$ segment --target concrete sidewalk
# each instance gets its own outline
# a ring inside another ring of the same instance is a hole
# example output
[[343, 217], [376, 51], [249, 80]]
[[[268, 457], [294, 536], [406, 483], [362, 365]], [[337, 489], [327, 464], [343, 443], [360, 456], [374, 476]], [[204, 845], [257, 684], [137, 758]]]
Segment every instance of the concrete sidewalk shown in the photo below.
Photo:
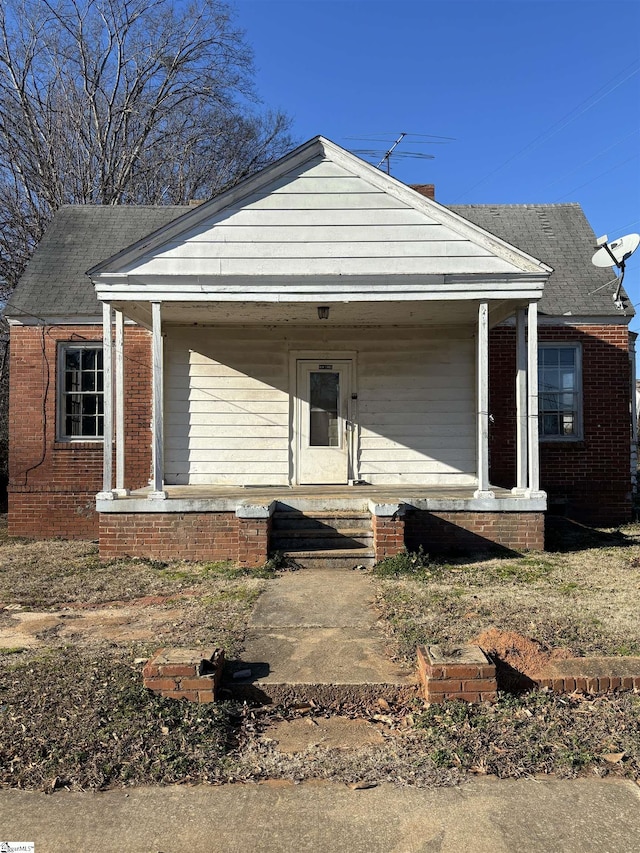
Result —
[[392, 661], [386, 652], [387, 643], [373, 607], [373, 586], [370, 576], [360, 571], [312, 569], [284, 573], [263, 592], [250, 619], [242, 659], [252, 671], [251, 686], [274, 702], [313, 698], [326, 702], [359, 697], [375, 699], [380, 696], [393, 699], [408, 698], [416, 688], [415, 672], [404, 669]]
[[498, 780], [486, 777], [457, 788], [424, 789], [396, 788], [385, 785], [367, 790], [353, 790], [336, 783], [281, 784], [143, 788], [96, 793], [56, 792], [50, 795], [12, 790], [0, 791], [0, 838], [35, 842], [35, 853], [247, 853], [474, 853], [632, 853], [640, 848], [640, 790], [633, 782], [586, 779], [570, 781]]

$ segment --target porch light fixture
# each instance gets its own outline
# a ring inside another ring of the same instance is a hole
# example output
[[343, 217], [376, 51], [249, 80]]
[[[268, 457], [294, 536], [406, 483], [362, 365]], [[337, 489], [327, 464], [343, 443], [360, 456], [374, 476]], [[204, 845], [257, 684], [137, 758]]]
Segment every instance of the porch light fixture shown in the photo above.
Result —
[[329, 314], [330, 308], [329, 306], [318, 306], [317, 310], [318, 314], [318, 319], [325, 320], [329, 318]]

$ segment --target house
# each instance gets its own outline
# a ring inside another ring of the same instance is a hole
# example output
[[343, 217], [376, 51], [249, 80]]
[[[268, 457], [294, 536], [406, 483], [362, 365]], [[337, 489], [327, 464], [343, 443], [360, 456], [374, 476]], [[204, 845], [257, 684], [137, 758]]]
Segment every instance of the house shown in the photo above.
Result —
[[191, 207], [65, 207], [56, 214], [10, 302], [11, 364], [9, 528], [12, 535], [99, 538], [101, 554], [212, 559], [225, 557], [258, 565], [275, 546], [288, 549], [328, 532], [336, 556], [352, 562], [356, 551], [370, 560], [422, 543], [427, 550], [487, 546], [542, 548], [548, 504], [584, 521], [612, 525], [631, 518], [631, 402], [633, 343], [628, 328], [633, 309], [613, 303], [610, 271], [591, 266], [595, 237], [578, 205], [501, 205], [444, 207], [431, 198], [429, 187], [407, 187], [320, 136], [213, 200]]

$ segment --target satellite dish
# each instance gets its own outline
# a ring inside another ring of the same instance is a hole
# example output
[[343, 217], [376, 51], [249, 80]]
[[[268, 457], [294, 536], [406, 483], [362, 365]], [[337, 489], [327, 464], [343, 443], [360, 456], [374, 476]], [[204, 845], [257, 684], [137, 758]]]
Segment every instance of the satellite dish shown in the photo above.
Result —
[[640, 244], [640, 234], [634, 233], [622, 237], [608, 244], [606, 235], [597, 241], [599, 246], [592, 258], [592, 263], [597, 267], [609, 267], [614, 265], [619, 268], [623, 267], [626, 260], [630, 257]]
[[613, 299], [616, 306], [621, 311], [624, 307], [621, 297], [621, 290], [625, 272], [625, 265], [626, 261], [640, 245], [640, 234], [634, 233], [620, 238], [608, 244], [607, 234], [597, 240], [598, 248], [592, 257], [592, 263], [597, 267], [610, 267], [615, 265], [621, 274], [617, 282], [617, 287]]

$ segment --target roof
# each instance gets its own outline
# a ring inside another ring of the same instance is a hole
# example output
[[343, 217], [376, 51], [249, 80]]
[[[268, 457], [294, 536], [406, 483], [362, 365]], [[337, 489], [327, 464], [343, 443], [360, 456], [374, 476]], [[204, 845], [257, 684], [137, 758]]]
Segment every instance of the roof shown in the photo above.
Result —
[[455, 205], [450, 208], [478, 225], [547, 263], [554, 271], [547, 282], [539, 307], [540, 312], [549, 315], [600, 316], [632, 316], [635, 312], [623, 290], [622, 295], [625, 306], [623, 311], [616, 309], [613, 302], [615, 287], [613, 268], [596, 268], [590, 261], [596, 247], [596, 236], [578, 203], [561, 204], [483, 205]]
[[35, 317], [72, 316], [101, 316], [102, 309], [95, 295], [94, 287], [86, 272], [91, 266], [108, 258], [191, 209], [186, 206], [115, 206], [67, 205], [58, 210], [35, 251], [9, 302], [5, 313], [10, 317], [18, 319], [27, 315]]
[[[7, 306], [6, 315], [11, 317], [100, 316], [101, 309], [86, 271], [194, 208], [186, 206], [79, 206], [64, 206], [56, 213]], [[614, 286], [604, 286], [614, 278], [613, 269], [594, 267], [590, 261], [595, 245], [595, 236], [579, 204], [526, 205], [455, 205], [450, 210], [546, 263], [554, 270], [547, 283], [539, 306], [541, 313], [550, 315], [599, 316], [633, 316], [632, 306], [618, 312], [612, 298]]]

